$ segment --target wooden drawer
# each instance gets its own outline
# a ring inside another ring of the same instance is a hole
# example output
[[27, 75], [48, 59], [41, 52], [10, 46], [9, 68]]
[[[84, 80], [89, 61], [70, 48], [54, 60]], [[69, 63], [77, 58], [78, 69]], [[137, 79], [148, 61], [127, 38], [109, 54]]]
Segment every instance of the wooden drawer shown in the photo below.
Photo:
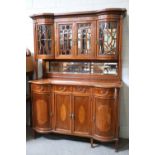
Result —
[[114, 98], [114, 90], [116, 89], [112, 88], [93, 88], [93, 95], [102, 96], [100, 97], [109, 98]]
[[72, 92], [72, 86], [59, 85], [55, 85], [54, 88], [55, 91], [60, 92]]
[[41, 92], [50, 92], [50, 85], [46, 85], [36, 84], [32, 84], [31, 87], [32, 91]]
[[80, 86], [74, 86], [73, 88], [73, 92], [76, 93], [89, 94], [91, 94], [91, 88], [90, 87]]

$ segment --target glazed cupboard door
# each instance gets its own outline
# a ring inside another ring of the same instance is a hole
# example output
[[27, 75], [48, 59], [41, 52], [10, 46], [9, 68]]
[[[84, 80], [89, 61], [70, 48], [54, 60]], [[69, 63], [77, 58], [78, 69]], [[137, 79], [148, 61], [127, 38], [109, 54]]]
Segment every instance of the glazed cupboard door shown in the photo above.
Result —
[[76, 50], [75, 57], [81, 59], [89, 59], [94, 58], [95, 54], [95, 50], [96, 50], [95, 46], [96, 36], [96, 21], [86, 21], [84, 22], [76, 22], [76, 33], [75, 31], [76, 37], [75, 42]]
[[72, 23], [56, 23], [56, 30], [55, 28], [56, 32], [55, 38], [56, 46], [56, 57], [57, 59], [61, 58], [59, 59], [73, 58], [74, 56], [74, 48], [75, 48], [73, 43], [74, 39], [74, 31], [73, 33], [74, 28], [74, 24]]
[[45, 94], [44, 92], [44, 94], [33, 92], [32, 95], [32, 112], [33, 124], [33, 128], [34, 128], [41, 131], [47, 131], [51, 130], [50, 113], [51, 109], [50, 100], [50, 96], [49, 94]]
[[59, 93], [55, 93], [54, 97], [55, 113], [55, 131], [66, 133], [71, 133], [71, 95], [69, 94]]
[[74, 113], [72, 120], [73, 118], [73, 133], [78, 135], [90, 135], [91, 129], [90, 131], [91, 125], [90, 127], [91, 119], [91, 98], [90, 91], [91, 91], [89, 87], [86, 87], [78, 86], [73, 88], [72, 100], [73, 106], [73, 115]]
[[100, 58], [103, 59], [108, 60], [113, 59], [118, 59], [118, 54], [119, 46], [118, 48], [119, 38], [119, 24], [118, 20], [99, 20], [97, 23], [97, 58], [100, 59]]
[[53, 24], [46, 23], [48, 24], [36, 24], [36, 36], [35, 41], [36, 39], [35, 43], [36, 45], [36, 58], [47, 59], [54, 58], [54, 28]]

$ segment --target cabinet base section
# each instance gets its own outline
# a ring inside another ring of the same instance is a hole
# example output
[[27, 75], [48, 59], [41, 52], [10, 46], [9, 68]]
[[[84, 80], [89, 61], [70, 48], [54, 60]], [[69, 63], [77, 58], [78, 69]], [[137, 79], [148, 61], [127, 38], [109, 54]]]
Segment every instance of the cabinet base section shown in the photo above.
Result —
[[110, 137], [109, 139], [109, 137], [107, 138], [108, 137], [102, 138], [94, 137], [91, 135], [84, 135], [80, 134], [82, 135], [72, 133], [68, 133], [67, 131], [67, 133], [55, 131], [56, 130], [42, 130], [37, 128], [33, 128], [33, 137], [35, 138], [37, 137], [37, 133], [44, 134], [50, 134], [50, 133], [62, 135], [73, 136], [77, 137], [90, 138], [91, 148], [95, 148], [94, 141], [95, 139], [95, 141], [104, 142], [114, 142], [115, 153], [116, 152], [118, 152], [119, 140], [119, 138], [114, 138]]

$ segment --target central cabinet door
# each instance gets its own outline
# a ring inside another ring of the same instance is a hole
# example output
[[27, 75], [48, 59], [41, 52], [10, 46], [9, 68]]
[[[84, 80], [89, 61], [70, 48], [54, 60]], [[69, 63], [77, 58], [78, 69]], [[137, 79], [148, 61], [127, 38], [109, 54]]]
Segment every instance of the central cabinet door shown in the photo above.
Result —
[[58, 131], [66, 133], [71, 133], [71, 96], [70, 94], [62, 93], [55, 93], [55, 130]]
[[84, 87], [77, 86], [73, 87], [73, 99], [72, 97], [73, 105], [73, 110], [74, 114], [73, 123], [73, 132], [74, 134], [85, 135], [89, 135], [91, 130], [90, 131], [91, 112], [91, 107], [90, 92], [90, 88], [88, 87]]

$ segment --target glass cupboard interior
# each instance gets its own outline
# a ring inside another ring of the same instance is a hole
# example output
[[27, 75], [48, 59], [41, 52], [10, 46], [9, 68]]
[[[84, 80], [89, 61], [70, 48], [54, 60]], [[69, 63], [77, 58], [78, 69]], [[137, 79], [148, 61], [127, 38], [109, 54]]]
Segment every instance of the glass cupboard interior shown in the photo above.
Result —
[[89, 23], [81, 23], [79, 24], [78, 25], [78, 43], [77, 41], [78, 45], [78, 55], [86, 55], [91, 54], [91, 34], [92, 36], [91, 31], [91, 24]]
[[98, 55], [102, 56], [107, 55], [116, 55], [117, 53], [117, 39], [118, 37], [117, 22], [110, 21], [108, 22], [104, 21], [100, 21], [99, 24], [99, 39], [98, 44], [99, 48], [98, 51]]
[[39, 56], [40, 55], [44, 55], [42, 54], [47, 55], [52, 55], [52, 40], [51, 36], [53, 35], [52, 32], [52, 25], [48, 24], [50, 25], [45, 25], [46, 24], [42, 25], [37, 25], [37, 42], [38, 48], [37, 46]]
[[60, 24], [59, 27], [59, 49], [60, 47], [59, 51], [59, 55], [70, 55], [73, 53], [71, 53], [73, 41], [72, 28], [72, 24]]

